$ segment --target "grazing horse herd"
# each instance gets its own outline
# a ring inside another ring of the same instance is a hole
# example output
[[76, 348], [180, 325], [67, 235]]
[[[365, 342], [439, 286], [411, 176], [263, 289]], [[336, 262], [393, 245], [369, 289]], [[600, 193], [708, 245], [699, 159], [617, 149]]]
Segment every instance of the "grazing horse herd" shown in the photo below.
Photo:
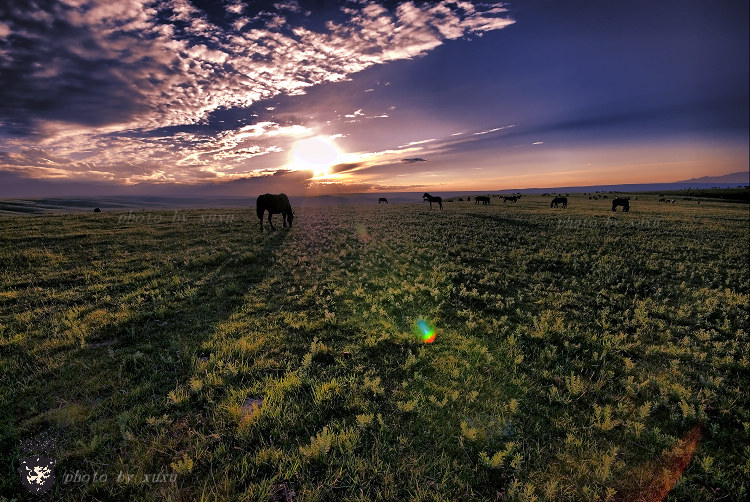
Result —
[[[291, 228], [294, 215], [288, 197], [283, 194], [265, 194], [258, 197], [256, 203], [257, 215], [260, 221], [260, 230], [263, 231], [263, 218], [266, 211], [268, 212], [268, 222], [271, 229], [275, 229], [272, 222], [272, 215], [281, 214], [284, 229], [288, 224]], [[616, 213], [617, 207], [622, 207], [622, 212], [628, 212], [630, 208], [630, 197], [615, 197], [612, 201], [612, 211]], [[563, 209], [567, 207], [568, 200], [567, 196], [555, 196], [550, 203], [550, 208], [556, 208], [561, 205]], [[437, 203], [442, 211], [442, 198], [438, 196], [433, 196], [428, 193], [423, 193], [423, 201], [429, 202], [432, 210], [432, 202]], [[490, 205], [491, 196], [474, 196], [475, 204]], [[505, 204], [509, 201], [515, 204], [520, 199], [521, 195], [507, 196], [494, 195], [498, 197], [502, 197]], [[675, 200], [662, 197], [658, 201], [675, 204]], [[388, 204], [387, 198], [381, 196], [377, 202]], [[467, 197], [466, 201], [471, 201], [471, 197]], [[598, 195], [592, 199], [599, 199]], [[459, 202], [464, 200], [460, 197]], [[607, 196], [600, 196], [606, 199]], [[546, 196], [552, 194], [542, 194]], [[99, 208], [94, 209], [98, 212]]]

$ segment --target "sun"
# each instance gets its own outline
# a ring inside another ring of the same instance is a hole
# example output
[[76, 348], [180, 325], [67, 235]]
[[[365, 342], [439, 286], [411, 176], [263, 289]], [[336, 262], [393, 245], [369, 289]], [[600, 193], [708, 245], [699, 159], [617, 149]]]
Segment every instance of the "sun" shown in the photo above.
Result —
[[317, 136], [298, 141], [294, 146], [292, 150], [292, 163], [295, 169], [300, 170], [309, 170], [313, 171], [314, 177], [324, 177], [329, 175], [332, 167], [340, 162], [341, 156], [340, 152], [331, 139], [323, 136]]

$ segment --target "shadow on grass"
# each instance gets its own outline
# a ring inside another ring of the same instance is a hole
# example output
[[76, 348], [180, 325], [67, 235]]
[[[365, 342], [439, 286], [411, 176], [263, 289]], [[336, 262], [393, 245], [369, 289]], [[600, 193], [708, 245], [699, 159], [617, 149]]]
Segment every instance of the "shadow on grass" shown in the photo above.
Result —
[[509, 225], [527, 230], [542, 228], [548, 228], [541, 224], [523, 219], [517, 215], [509, 217], [499, 214], [465, 213], [465, 216], [476, 219], [493, 221], [499, 224]]
[[[21, 440], [44, 434], [53, 438], [56, 448], [51, 456], [57, 460], [58, 483], [50, 489], [53, 498], [74, 497], [78, 487], [63, 484], [62, 472], [105, 470], [102, 466], [128, 455], [128, 438], [147, 428], [147, 418], [165, 413], [169, 393], [190, 374], [200, 353], [201, 345], [244, 301], [248, 292], [263, 282], [272, 270], [272, 257], [285, 241], [288, 231], [278, 231], [260, 236], [245, 231], [244, 238], [259, 239], [262, 244], [243, 251], [236, 250], [237, 238], [228, 238], [219, 253], [214, 248], [196, 258], [190, 257], [185, 249], [170, 250], [163, 245], [165, 236], [151, 249], [144, 245], [144, 252], [173, 253], [176, 261], [184, 264], [159, 276], [132, 282], [121, 288], [117, 278], [107, 286], [117, 298], [144, 296], [143, 306], [117, 324], [108, 324], [96, 330], [81, 344], [77, 342], [63, 346], [35, 347], [39, 337], [26, 339], [20, 344], [4, 345], [3, 371], [0, 438], [1, 445], [0, 496], [23, 497], [29, 495], [19, 482], [18, 459], [28, 455], [19, 446]], [[87, 291], [84, 296], [90, 298], [91, 306], [111, 310], [119, 308], [116, 301], [103, 302], [100, 296]], [[60, 235], [64, 247], [71, 241]], [[170, 283], [170, 276], [180, 279]], [[72, 307], [66, 302], [63, 309]]]

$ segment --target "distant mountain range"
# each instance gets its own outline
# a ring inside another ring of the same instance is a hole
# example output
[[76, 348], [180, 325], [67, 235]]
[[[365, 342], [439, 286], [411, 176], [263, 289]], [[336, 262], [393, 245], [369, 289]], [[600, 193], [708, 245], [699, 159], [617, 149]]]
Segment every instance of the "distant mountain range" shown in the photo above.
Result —
[[687, 189], [728, 188], [742, 187], [750, 185], [750, 171], [732, 173], [720, 176], [709, 176], [676, 182], [662, 183], [629, 184], [607, 185], [579, 186], [514, 189], [499, 190], [496, 192], [527, 193], [572, 193], [604, 191], [623, 192], [637, 192], [666, 191]]
[[736, 183], [744, 185], [750, 185], [750, 172], [736, 172], [720, 176], [706, 176], [698, 178], [693, 178], [677, 183]]

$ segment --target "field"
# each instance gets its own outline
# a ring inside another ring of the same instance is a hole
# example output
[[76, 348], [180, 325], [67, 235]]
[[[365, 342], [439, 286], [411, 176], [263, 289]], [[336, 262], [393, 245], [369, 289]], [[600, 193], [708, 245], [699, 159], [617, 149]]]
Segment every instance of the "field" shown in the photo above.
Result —
[[[635, 500], [654, 500], [667, 491], [669, 501], [747, 500], [750, 457], [748, 205], [695, 201], [664, 205], [653, 195], [633, 200], [630, 213], [610, 212], [610, 201], [572, 195], [567, 209], [550, 209], [548, 197], [525, 196], [515, 205], [446, 202], [443, 212], [421, 204], [296, 208], [294, 228], [261, 233], [253, 209], [83, 213], [0, 218], [0, 492], [6, 499], [37, 500], [19, 483], [19, 458], [26, 456], [21, 440], [49, 438], [56, 479], [47, 500]], [[434, 327], [435, 341], [426, 344], [418, 328]]]

